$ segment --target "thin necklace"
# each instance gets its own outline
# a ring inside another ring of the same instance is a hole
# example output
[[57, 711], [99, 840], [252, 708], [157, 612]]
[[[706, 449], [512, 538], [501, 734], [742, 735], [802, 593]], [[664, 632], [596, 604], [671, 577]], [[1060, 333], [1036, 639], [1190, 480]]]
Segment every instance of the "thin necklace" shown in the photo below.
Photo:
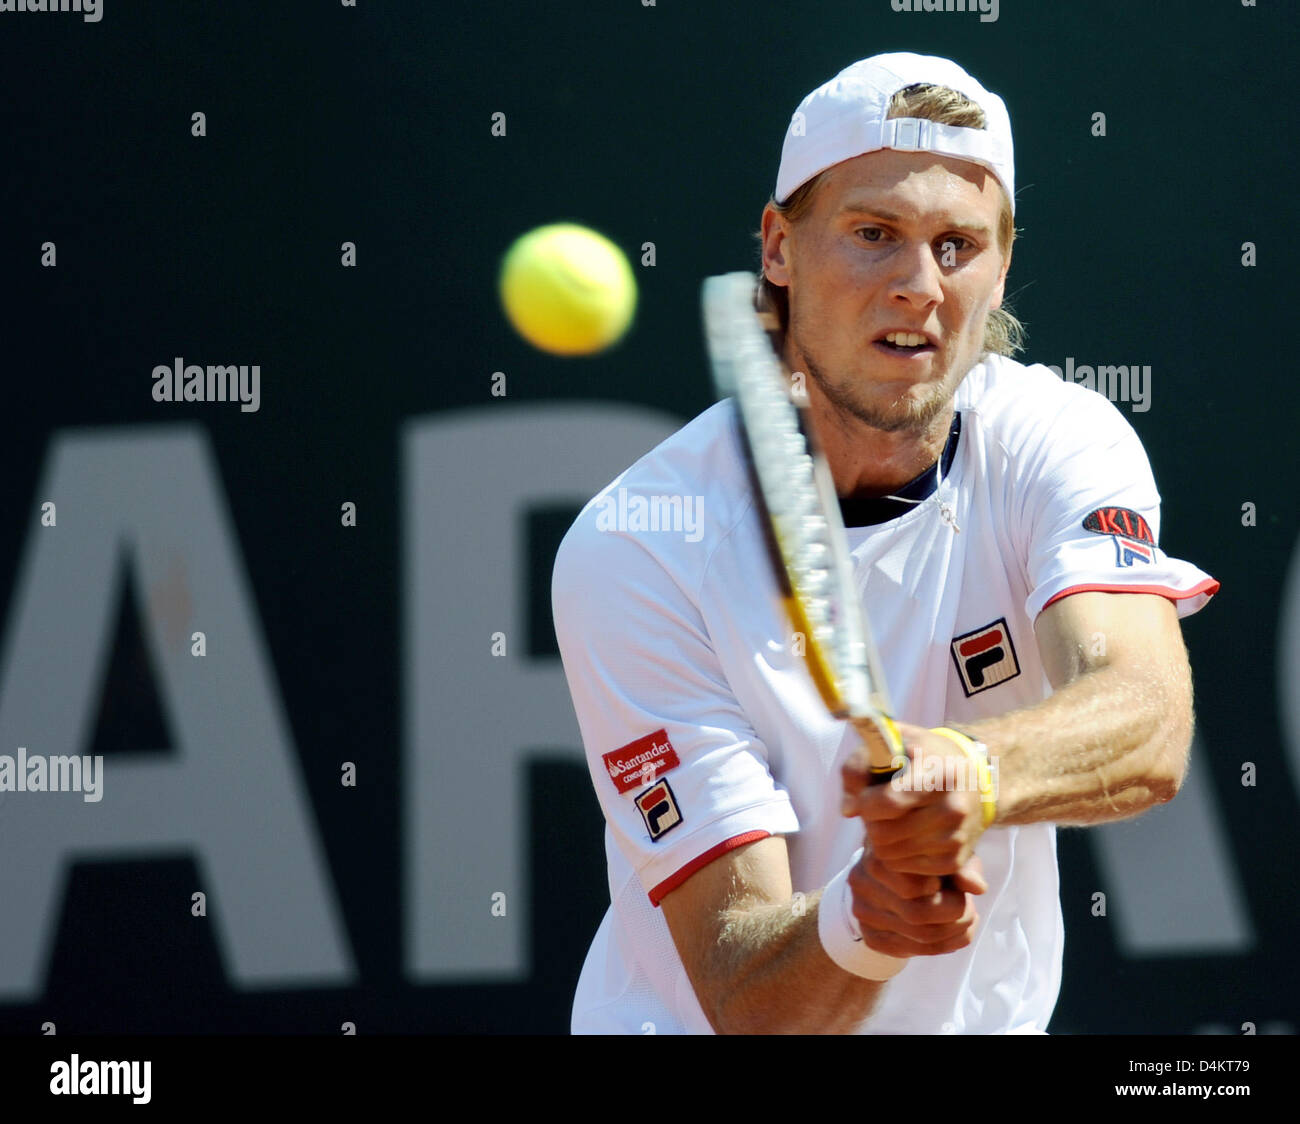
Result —
[[919, 500], [893, 495], [889, 495], [884, 498], [915, 505], [920, 505], [933, 500], [938, 507], [942, 519], [956, 534], [961, 532], [955, 518], [955, 513], [951, 505], [941, 498], [941, 493], [943, 485], [942, 462], [946, 449], [946, 445], [935, 465], [936, 477], [936, 483], [934, 492], [923, 500]]

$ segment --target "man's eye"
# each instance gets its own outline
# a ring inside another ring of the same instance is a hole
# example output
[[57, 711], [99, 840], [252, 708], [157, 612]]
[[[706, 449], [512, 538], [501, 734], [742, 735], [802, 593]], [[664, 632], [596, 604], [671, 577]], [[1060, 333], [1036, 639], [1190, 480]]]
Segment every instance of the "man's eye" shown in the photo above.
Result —
[[972, 243], [968, 240], [959, 236], [950, 236], [941, 240], [939, 247], [940, 251], [946, 252], [951, 248], [954, 252], [961, 253], [966, 251], [972, 248]]
[[880, 228], [861, 228], [857, 231], [864, 239], [865, 241], [875, 243], [883, 239], [884, 233]]

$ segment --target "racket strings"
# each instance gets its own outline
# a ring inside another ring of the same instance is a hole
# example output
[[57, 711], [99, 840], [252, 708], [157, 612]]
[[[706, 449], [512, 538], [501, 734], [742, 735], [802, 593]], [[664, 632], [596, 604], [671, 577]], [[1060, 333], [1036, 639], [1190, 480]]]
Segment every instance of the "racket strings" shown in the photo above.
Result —
[[869, 713], [881, 688], [853, 580], [833, 482], [826, 464], [814, 457], [782, 367], [752, 310], [744, 307], [743, 275], [713, 287], [708, 295], [713, 314], [705, 319], [722, 385], [734, 396], [772, 534], [801, 622], [806, 628], [809, 654], [830, 678], [835, 699], [825, 696], [833, 713], [844, 715]]
[[755, 447], [755, 458], [780, 550], [785, 559], [793, 591], [800, 603], [810, 631], [810, 641], [828, 654], [841, 691], [847, 694], [860, 692], [859, 670], [864, 664], [862, 645], [852, 626], [854, 617], [837, 609], [843, 591], [837, 588], [831, 527], [823, 513], [823, 498], [817, 486], [816, 466], [798, 422], [797, 412], [778, 381], [744, 368], [740, 378], [746, 383], [738, 400], [751, 406], [747, 427]]

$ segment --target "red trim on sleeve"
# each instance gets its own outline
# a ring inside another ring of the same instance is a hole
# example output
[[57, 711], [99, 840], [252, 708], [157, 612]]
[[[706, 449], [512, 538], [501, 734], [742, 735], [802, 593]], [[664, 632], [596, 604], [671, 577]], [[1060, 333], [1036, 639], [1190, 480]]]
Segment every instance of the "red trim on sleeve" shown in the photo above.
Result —
[[1189, 590], [1181, 591], [1166, 586], [1138, 585], [1116, 585], [1092, 584], [1073, 586], [1061, 591], [1048, 600], [1043, 606], [1044, 610], [1055, 602], [1069, 595], [1086, 592], [1137, 593], [1159, 595], [1175, 601], [1185, 599], [1202, 594], [1212, 596], [1220, 590], [1220, 584], [1216, 579], [1208, 578]]
[[717, 845], [688, 863], [652, 889], [649, 893], [650, 901], [655, 907], [659, 906], [664, 897], [689, 879], [693, 874], [724, 854], [745, 845], [769, 837], [771, 833], [764, 830], [754, 830], [733, 837]]

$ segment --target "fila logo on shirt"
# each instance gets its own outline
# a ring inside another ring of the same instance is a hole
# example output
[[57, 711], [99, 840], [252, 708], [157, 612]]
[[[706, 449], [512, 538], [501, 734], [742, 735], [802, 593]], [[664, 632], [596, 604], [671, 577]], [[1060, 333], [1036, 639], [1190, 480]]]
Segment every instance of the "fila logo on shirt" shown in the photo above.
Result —
[[636, 796], [635, 803], [640, 811], [652, 841], [656, 841], [671, 829], [684, 821], [669, 783], [664, 780]]
[[1005, 617], [953, 640], [951, 650], [962, 686], [967, 697], [991, 688], [1020, 674], [1020, 669]]

